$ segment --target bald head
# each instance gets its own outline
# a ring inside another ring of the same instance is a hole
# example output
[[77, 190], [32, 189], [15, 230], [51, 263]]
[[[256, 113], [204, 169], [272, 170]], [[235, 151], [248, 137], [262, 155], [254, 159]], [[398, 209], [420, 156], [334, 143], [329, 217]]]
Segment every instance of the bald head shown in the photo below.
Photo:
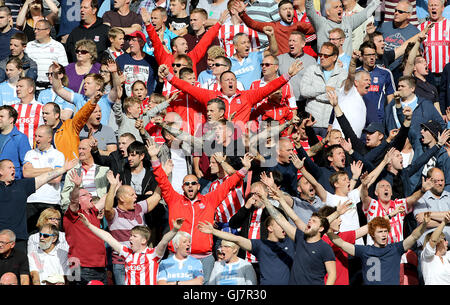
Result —
[[8, 273], [3, 274], [1, 278], [0, 279], [0, 285], [18, 285], [18, 281], [17, 277], [14, 273], [10, 272], [6, 272]]

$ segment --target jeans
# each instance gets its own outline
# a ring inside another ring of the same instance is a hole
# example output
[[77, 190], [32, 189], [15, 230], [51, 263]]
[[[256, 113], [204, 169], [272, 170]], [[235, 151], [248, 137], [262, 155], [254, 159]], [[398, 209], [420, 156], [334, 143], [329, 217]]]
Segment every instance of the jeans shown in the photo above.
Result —
[[107, 279], [106, 268], [104, 267], [81, 267], [81, 278], [79, 282], [76, 283], [79, 285], [86, 285], [92, 280], [97, 280], [103, 282], [104, 285], [107, 285]]
[[115, 285], [124, 285], [125, 281], [125, 273], [124, 264], [113, 264], [113, 271], [115, 283]]

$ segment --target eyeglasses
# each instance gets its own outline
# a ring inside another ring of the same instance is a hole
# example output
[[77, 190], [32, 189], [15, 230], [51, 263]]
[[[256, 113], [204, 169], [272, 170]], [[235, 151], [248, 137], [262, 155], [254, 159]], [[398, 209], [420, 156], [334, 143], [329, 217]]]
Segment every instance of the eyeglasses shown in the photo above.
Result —
[[34, 31], [41, 31], [49, 29], [50, 28], [34, 28]]
[[186, 67], [186, 65], [179, 63], [172, 63], [172, 67], [183, 67], [181, 66]]
[[271, 67], [269, 66], [274, 65], [276, 64], [268, 63], [261, 63], [261, 65], [260, 63], [261, 67]]
[[369, 54], [363, 54], [363, 56], [370, 57], [374, 57], [377, 55], [375, 53], [371, 53]]
[[39, 237], [48, 238], [56, 235], [53, 234], [43, 233], [39, 233]]
[[182, 183], [184, 184], [182, 185], [186, 186], [190, 186], [190, 185], [194, 186], [198, 184], [198, 182], [196, 181], [187, 181]]
[[228, 66], [226, 64], [214, 63], [213, 66], [217, 67], [224, 66]]
[[5, 242], [1, 241], [0, 242], [0, 246], [2, 246], [12, 243], [12, 241]]
[[53, 72], [47, 72], [44, 74], [48, 77], [52, 76], [53, 74]]
[[394, 13], [398, 13], [397, 12], [401, 14], [408, 13], [410, 13], [408, 11], [398, 10], [400, 9], [396, 9], [395, 8]]
[[85, 50], [76, 50], [76, 54], [83, 54], [84, 55], [89, 53], [89, 51]]
[[320, 57], [324, 57], [326, 59], [334, 55], [332, 52], [332, 54], [318, 53], [319, 58]]
[[48, 218], [48, 220], [55, 221], [60, 221], [61, 219], [62, 218], [52, 217], [50, 218]]

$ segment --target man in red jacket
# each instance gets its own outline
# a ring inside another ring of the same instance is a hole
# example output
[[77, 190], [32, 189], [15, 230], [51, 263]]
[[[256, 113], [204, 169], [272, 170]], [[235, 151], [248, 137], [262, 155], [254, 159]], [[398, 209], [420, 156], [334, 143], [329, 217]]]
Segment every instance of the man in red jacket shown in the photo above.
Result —
[[296, 74], [303, 68], [301, 61], [295, 61], [290, 67], [287, 73], [266, 84], [264, 87], [252, 90], [238, 91], [236, 77], [234, 73], [230, 71], [226, 71], [222, 73], [219, 80], [221, 87], [220, 91], [216, 90], [209, 90], [193, 86], [187, 82], [183, 81], [179, 79], [169, 72], [169, 68], [162, 64], [159, 70], [159, 77], [166, 78], [172, 85], [193, 96], [199, 102], [206, 106], [209, 100], [216, 98], [222, 99], [225, 103], [226, 108], [225, 115], [227, 119], [231, 118], [236, 127], [239, 125], [242, 131], [245, 131], [245, 125], [249, 120], [252, 107], [270, 94], [284, 85]]
[[197, 75], [196, 67], [198, 62], [205, 56], [207, 50], [218, 35], [220, 28], [227, 16], [226, 11], [222, 14], [218, 22], [207, 31], [200, 40], [198, 44], [188, 53], [188, 44], [185, 38], [181, 37], [182, 36], [177, 37], [171, 41], [173, 53], [169, 53], [164, 47], [156, 31], [151, 22], [151, 17], [149, 12], [143, 7], [141, 11], [142, 18], [147, 30], [148, 36], [152, 43], [154, 50], [154, 56], [158, 64], [167, 64], [172, 70], [172, 64], [176, 56], [182, 54], [186, 54], [192, 59], [194, 72]]
[[266, 26], [270, 26], [274, 29], [276, 42], [277, 41], [279, 54], [290, 52], [288, 42], [291, 31], [300, 31], [306, 35], [310, 35], [315, 33], [313, 26], [309, 23], [300, 21], [295, 23], [293, 22], [294, 14], [294, 8], [292, 2], [288, 0], [282, 0], [278, 5], [279, 14], [281, 19], [280, 21], [264, 22], [255, 21], [248, 16], [245, 11], [246, 5], [241, 1], [235, 1], [232, 8], [237, 11], [243, 22], [250, 28], [259, 32], [263, 32], [263, 28]]
[[[246, 175], [254, 157], [248, 153], [241, 159], [243, 167], [224, 182], [213, 191], [205, 195], [199, 194], [200, 186], [198, 179], [195, 175], [186, 175], [183, 180], [183, 194], [180, 194], [174, 190], [163, 169], [160, 161], [157, 156], [159, 152], [160, 148], [157, 143], [147, 143], [147, 149], [151, 159], [154, 176], [161, 190], [162, 196], [168, 206], [169, 218], [169, 224], [171, 224], [173, 219], [183, 218], [184, 222], [180, 230], [191, 234], [191, 255], [196, 258], [201, 260], [203, 267], [205, 282], [208, 282], [215, 260], [212, 254], [212, 247], [213, 243], [211, 235], [200, 232], [198, 228], [199, 222], [213, 222], [216, 209], [229, 193]], [[173, 247], [171, 243], [168, 248], [173, 252]]]

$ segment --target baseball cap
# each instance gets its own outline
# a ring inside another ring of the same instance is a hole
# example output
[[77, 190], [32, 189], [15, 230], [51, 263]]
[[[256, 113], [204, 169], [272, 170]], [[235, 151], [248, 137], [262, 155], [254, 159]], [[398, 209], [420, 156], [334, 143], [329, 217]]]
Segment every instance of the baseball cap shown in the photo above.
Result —
[[421, 124], [421, 128], [428, 130], [434, 137], [436, 139], [438, 138], [438, 134], [442, 132], [443, 130], [443, 129], [439, 123], [435, 121], [431, 120]]
[[385, 135], [384, 131], [384, 127], [382, 123], [376, 122], [371, 122], [367, 127], [363, 129], [363, 132], [368, 133], [374, 133], [376, 131], [380, 132], [381, 134]]
[[143, 32], [139, 31], [136, 31], [132, 33], [125, 36], [133, 37], [137, 37], [140, 38], [144, 41], [146, 41], [146, 38]]

